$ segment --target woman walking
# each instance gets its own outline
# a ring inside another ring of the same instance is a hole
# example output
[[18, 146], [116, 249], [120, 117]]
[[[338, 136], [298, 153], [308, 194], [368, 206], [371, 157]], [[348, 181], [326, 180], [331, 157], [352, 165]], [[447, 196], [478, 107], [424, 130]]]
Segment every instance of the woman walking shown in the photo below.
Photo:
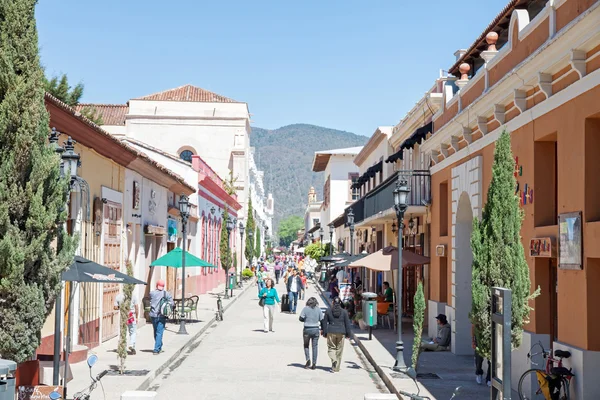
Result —
[[[316, 298], [312, 297], [307, 300], [306, 305], [303, 309], [300, 314], [299, 320], [304, 323], [303, 335], [304, 343], [304, 351], [306, 360], [305, 369], [311, 368], [312, 370], [316, 369], [316, 365], [318, 352], [318, 341], [322, 327], [324, 317], [323, 313], [319, 307]], [[309, 350], [309, 346], [312, 342], [312, 365]]]
[[267, 286], [260, 290], [259, 297], [264, 299], [263, 311], [264, 321], [264, 333], [274, 332], [273, 327], [273, 322], [275, 311], [275, 303], [279, 304], [280, 300], [277, 291], [274, 287], [274, 283], [272, 279], [267, 278], [265, 284]]
[[260, 294], [263, 288], [264, 289], [265, 287], [265, 278], [269, 275], [264, 271], [264, 267], [259, 267], [257, 272], [256, 275], [256, 282], [258, 289], [259, 297], [260, 299]]
[[334, 297], [332, 307], [328, 309], [325, 315], [323, 323], [323, 336], [327, 338], [328, 354], [332, 362], [331, 372], [339, 372], [341, 363], [344, 344], [344, 338], [350, 338], [351, 332], [351, 326], [349, 317], [347, 311], [342, 308], [342, 303], [340, 297]]

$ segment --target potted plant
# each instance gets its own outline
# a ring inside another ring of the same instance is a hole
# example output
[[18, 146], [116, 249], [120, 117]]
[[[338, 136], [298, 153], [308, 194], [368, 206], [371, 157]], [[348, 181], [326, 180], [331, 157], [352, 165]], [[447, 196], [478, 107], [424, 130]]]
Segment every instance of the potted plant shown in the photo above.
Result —
[[354, 316], [353, 318], [353, 322], [357, 324], [361, 330], [365, 330], [369, 327], [364, 323], [363, 319], [363, 315], [362, 311], [358, 311]]

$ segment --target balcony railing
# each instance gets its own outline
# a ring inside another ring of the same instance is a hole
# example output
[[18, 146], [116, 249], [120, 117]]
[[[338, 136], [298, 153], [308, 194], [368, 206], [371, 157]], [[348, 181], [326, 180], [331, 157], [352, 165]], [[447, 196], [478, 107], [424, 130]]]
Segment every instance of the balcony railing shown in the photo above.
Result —
[[394, 207], [394, 199], [393, 192], [396, 187], [396, 183], [398, 179], [398, 175], [402, 175], [407, 181], [410, 191], [408, 201], [408, 206], [423, 206], [429, 203], [431, 198], [431, 178], [429, 170], [402, 170], [396, 172], [366, 195], [362, 198], [354, 203], [346, 209], [346, 215], [350, 207], [353, 211], [355, 224], [389, 209]]

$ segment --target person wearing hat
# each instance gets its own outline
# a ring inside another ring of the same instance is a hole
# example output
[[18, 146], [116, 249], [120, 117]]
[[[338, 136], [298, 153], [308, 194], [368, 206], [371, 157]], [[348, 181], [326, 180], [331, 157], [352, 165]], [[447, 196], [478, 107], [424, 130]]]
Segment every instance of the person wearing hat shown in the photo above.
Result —
[[420, 346], [422, 351], [446, 351], [450, 349], [451, 335], [451, 328], [449, 323], [448, 323], [446, 315], [440, 313], [436, 318], [438, 325], [438, 330], [437, 337], [432, 339], [428, 341], [423, 341]]
[[165, 281], [161, 279], [157, 281], [155, 290], [151, 291], [149, 295], [151, 308], [149, 313], [152, 323], [155, 342], [153, 353], [154, 355], [158, 355], [163, 351], [162, 348], [163, 343], [162, 339], [167, 318], [162, 306], [163, 306], [166, 301], [170, 306], [170, 310], [175, 305], [171, 294], [165, 290]]

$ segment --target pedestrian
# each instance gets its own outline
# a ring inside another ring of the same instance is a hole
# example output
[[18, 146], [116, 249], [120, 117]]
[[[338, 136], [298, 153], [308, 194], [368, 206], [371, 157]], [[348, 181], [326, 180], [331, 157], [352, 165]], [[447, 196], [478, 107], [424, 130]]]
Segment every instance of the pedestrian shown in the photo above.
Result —
[[[299, 320], [304, 323], [303, 334], [304, 351], [306, 360], [305, 369], [316, 369], [317, 358], [318, 354], [318, 342], [320, 334], [324, 331], [322, 326], [324, 317], [322, 310], [318, 306], [318, 301], [313, 296], [307, 300], [306, 305], [300, 313]], [[309, 349], [309, 345], [312, 345], [312, 364]]]
[[273, 328], [273, 324], [275, 309], [275, 303], [279, 304], [281, 302], [279, 298], [277, 290], [275, 289], [273, 280], [271, 278], [267, 278], [265, 282], [266, 286], [260, 292], [259, 297], [265, 299], [263, 308], [264, 324], [264, 333], [274, 332]]
[[344, 338], [350, 339], [351, 333], [351, 322], [347, 311], [342, 306], [341, 298], [337, 297], [333, 299], [332, 307], [328, 309], [325, 315], [323, 325], [323, 336], [327, 338], [328, 354], [332, 363], [331, 372], [339, 372], [341, 364], [344, 344]]
[[[134, 291], [130, 300], [130, 308], [128, 313], [127, 326], [128, 333], [129, 337], [128, 344], [128, 349], [131, 355], [135, 355], [136, 353], [135, 344], [136, 346], [137, 323], [139, 312], [139, 301], [134, 288]], [[122, 304], [125, 300], [124, 292], [122, 292], [116, 296], [115, 301], [113, 308], [115, 310], [119, 310]]]
[[289, 277], [287, 281], [287, 287], [290, 305], [290, 313], [296, 314], [296, 310], [298, 298], [298, 294], [302, 291], [303, 288], [302, 281], [298, 275], [296, 270], [294, 269]]
[[[475, 331], [475, 327], [473, 324], [471, 328], [472, 342], [472, 347], [475, 352], [475, 356], [476, 380], [477, 384], [481, 385], [483, 380], [483, 363], [484, 359], [477, 351], [477, 343]], [[491, 370], [491, 363], [488, 359], [487, 366], [486, 382], [487, 386], [491, 386], [491, 376], [490, 378]]]
[[301, 299], [304, 300], [305, 298], [306, 289], [308, 288], [307, 279], [306, 275], [305, 275], [304, 271], [301, 271], [300, 274], [300, 278], [302, 282], [303, 286], [303, 288], [301, 292]]
[[292, 273], [292, 267], [288, 265], [287, 270], [284, 275], [283, 278], [285, 284], [287, 285], [288, 280]]
[[328, 290], [330, 293], [330, 298], [333, 299], [339, 296], [340, 291], [339, 288], [337, 279], [335, 275], [332, 275], [330, 281], [329, 285]]
[[282, 273], [283, 267], [283, 263], [282, 265], [281, 261], [277, 261], [275, 265], [275, 272], [276, 284], [278, 284]]
[[264, 280], [267, 276], [266, 272], [265, 272], [263, 267], [259, 267], [257, 271], [256, 276], [256, 281], [258, 292], [259, 294], [261, 291], [265, 286], [265, 282]]
[[169, 292], [165, 290], [165, 284], [164, 280], [158, 280], [156, 284], [156, 289], [149, 293], [151, 309], [149, 313], [152, 323], [155, 342], [153, 354], [157, 355], [162, 352], [163, 341], [162, 340], [166, 322], [169, 311], [173, 309], [174, 303], [172, 296]]

